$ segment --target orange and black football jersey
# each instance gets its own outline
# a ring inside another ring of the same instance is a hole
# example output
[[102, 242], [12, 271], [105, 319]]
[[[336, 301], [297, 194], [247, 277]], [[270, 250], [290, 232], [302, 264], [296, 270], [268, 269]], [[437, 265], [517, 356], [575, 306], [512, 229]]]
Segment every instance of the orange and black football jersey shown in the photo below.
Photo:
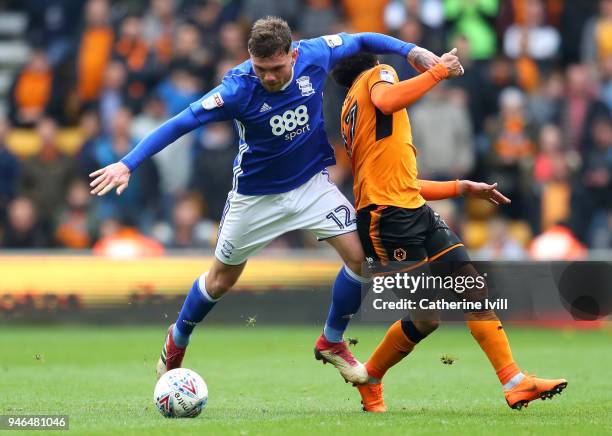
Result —
[[354, 187], [355, 205], [358, 210], [373, 204], [395, 206], [405, 208], [418, 208], [426, 202], [421, 195], [417, 179], [416, 150], [412, 143], [411, 127], [406, 109], [387, 115], [383, 114], [371, 101], [370, 94], [373, 88], [382, 82], [398, 83], [396, 71], [388, 65], [379, 65], [362, 73], [355, 81], [349, 90], [343, 105], [341, 117], [342, 134], [348, 154], [351, 159], [354, 178]]

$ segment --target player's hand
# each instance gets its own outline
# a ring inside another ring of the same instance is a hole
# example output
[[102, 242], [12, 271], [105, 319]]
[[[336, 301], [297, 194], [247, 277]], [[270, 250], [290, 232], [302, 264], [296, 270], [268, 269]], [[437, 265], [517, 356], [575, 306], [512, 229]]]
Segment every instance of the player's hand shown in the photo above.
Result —
[[428, 70], [435, 65], [440, 62], [440, 58], [436, 55], [428, 50], [424, 48], [416, 46], [409, 53], [407, 57], [408, 62], [420, 73], [422, 73]]
[[107, 166], [94, 172], [89, 175], [91, 178], [95, 178], [90, 184], [91, 189], [90, 194], [101, 196], [111, 191], [112, 189], [117, 188], [116, 192], [119, 196], [128, 186], [130, 175], [130, 170], [126, 165], [120, 162], [118, 162]]
[[461, 64], [457, 55], [457, 48], [453, 48], [450, 52], [443, 54], [439, 62], [446, 66], [448, 70], [449, 74], [449, 78], [452, 78], [460, 76], [464, 74], [464, 70]]
[[461, 195], [484, 199], [495, 205], [508, 204], [512, 201], [502, 194], [496, 189], [497, 183], [491, 185], [486, 183], [470, 181], [471, 180], [459, 180], [459, 191]]

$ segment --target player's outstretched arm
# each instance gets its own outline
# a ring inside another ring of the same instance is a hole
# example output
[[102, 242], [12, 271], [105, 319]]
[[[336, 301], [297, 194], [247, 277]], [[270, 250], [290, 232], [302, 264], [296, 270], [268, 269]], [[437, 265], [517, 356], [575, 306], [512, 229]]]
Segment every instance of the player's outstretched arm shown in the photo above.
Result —
[[365, 51], [377, 54], [396, 54], [406, 58], [417, 71], [422, 72], [427, 70], [440, 61], [438, 56], [426, 49], [390, 36], [378, 33], [368, 32], [351, 34], [343, 33], [325, 36], [323, 38], [331, 49], [329, 61], [329, 70], [331, 70], [337, 62], [346, 57], [354, 55], [362, 51]]
[[509, 204], [512, 201], [497, 190], [497, 182], [493, 184], [489, 184], [482, 182], [476, 182], [469, 180], [459, 180], [459, 191], [461, 196], [472, 197], [483, 199], [495, 205]]
[[416, 180], [421, 189], [420, 193], [423, 198], [428, 201], [434, 201], [457, 197], [460, 193], [459, 180], [447, 181], [442, 181], [444, 182], [418, 179]]
[[373, 88], [371, 94], [372, 101], [377, 108], [386, 115], [388, 115], [403, 109], [413, 104], [417, 101], [438, 83], [445, 79], [459, 76], [463, 73], [463, 69], [456, 54], [456, 48], [447, 53], [440, 58], [440, 62], [425, 72], [413, 78], [393, 84], [382, 81]]
[[497, 183], [491, 185], [483, 182], [476, 182], [469, 180], [462, 180], [446, 181], [442, 182], [425, 180], [418, 179], [417, 181], [421, 189], [421, 195], [428, 201], [433, 201], [456, 197], [461, 195], [484, 199], [496, 205], [511, 203], [511, 200], [503, 195], [496, 189]]
[[432, 68], [416, 77], [393, 84], [386, 82], [380, 82], [372, 88], [371, 95], [371, 99], [373, 103], [380, 111], [386, 115], [402, 110], [418, 101], [424, 95], [438, 83], [448, 77], [448, 69], [442, 64], [437, 64]]
[[102, 196], [116, 187], [118, 196], [127, 188], [131, 172], [135, 169], [145, 160], [169, 145], [180, 137], [202, 125], [189, 107], [182, 112], [169, 120], [153, 131], [137, 144], [135, 148], [129, 153], [119, 162], [109, 165], [90, 174], [90, 177], [95, 179], [90, 183], [91, 190], [91, 194]]
[[393, 37], [383, 34], [371, 32], [363, 32], [365, 33], [348, 34], [344, 33], [324, 37], [330, 47], [338, 49], [332, 55], [332, 68], [334, 63], [347, 56], [351, 56], [361, 51], [366, 51], [377, 54], [396, 54], [405, 57], [410, 64], [420, 73], [425, 72], [441, 61], [441, 58], [432, 52], [424, 48], [411, 43], [405, 42]]

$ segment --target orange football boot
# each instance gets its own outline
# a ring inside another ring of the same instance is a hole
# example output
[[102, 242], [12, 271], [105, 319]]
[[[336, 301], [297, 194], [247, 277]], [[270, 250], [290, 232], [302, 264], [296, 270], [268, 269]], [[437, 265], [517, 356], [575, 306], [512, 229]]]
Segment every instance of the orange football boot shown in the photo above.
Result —
[[525, 378], [519, 383], [511, 389], [504, 393], [508, 405], [512, 408], [518, 410], [528, 406], [529, 402], [539, 398], [543, 400], [552, 398], [555, 394], [560, 394], [567, 385], [566, 379], [544, 379], [525, 373]]
[[364, 411], [368, 412], [383, 413], [387, 410], [384, 402], [383, 393], [383, 384], [381, 382], [374, 384], [369, 383], [363, 384], [355, 384], [360, 394], [362, 399], [361, 403]]

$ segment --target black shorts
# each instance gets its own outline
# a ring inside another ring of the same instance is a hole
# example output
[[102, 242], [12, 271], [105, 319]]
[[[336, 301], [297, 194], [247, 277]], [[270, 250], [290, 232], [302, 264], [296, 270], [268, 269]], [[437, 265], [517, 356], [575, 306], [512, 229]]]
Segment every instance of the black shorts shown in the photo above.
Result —
[[379, 262], [384, 265], [390, 262], [423, 262], [432, 261], [457, 247], [463, 247], [463, 243], [438, 214], [426, 204], [416, 209], [401, 208], [392, 206], [380, 206], [372, 205], [358, 211], [357, 216], [357, 224], [359, 236], [368, 262]]

